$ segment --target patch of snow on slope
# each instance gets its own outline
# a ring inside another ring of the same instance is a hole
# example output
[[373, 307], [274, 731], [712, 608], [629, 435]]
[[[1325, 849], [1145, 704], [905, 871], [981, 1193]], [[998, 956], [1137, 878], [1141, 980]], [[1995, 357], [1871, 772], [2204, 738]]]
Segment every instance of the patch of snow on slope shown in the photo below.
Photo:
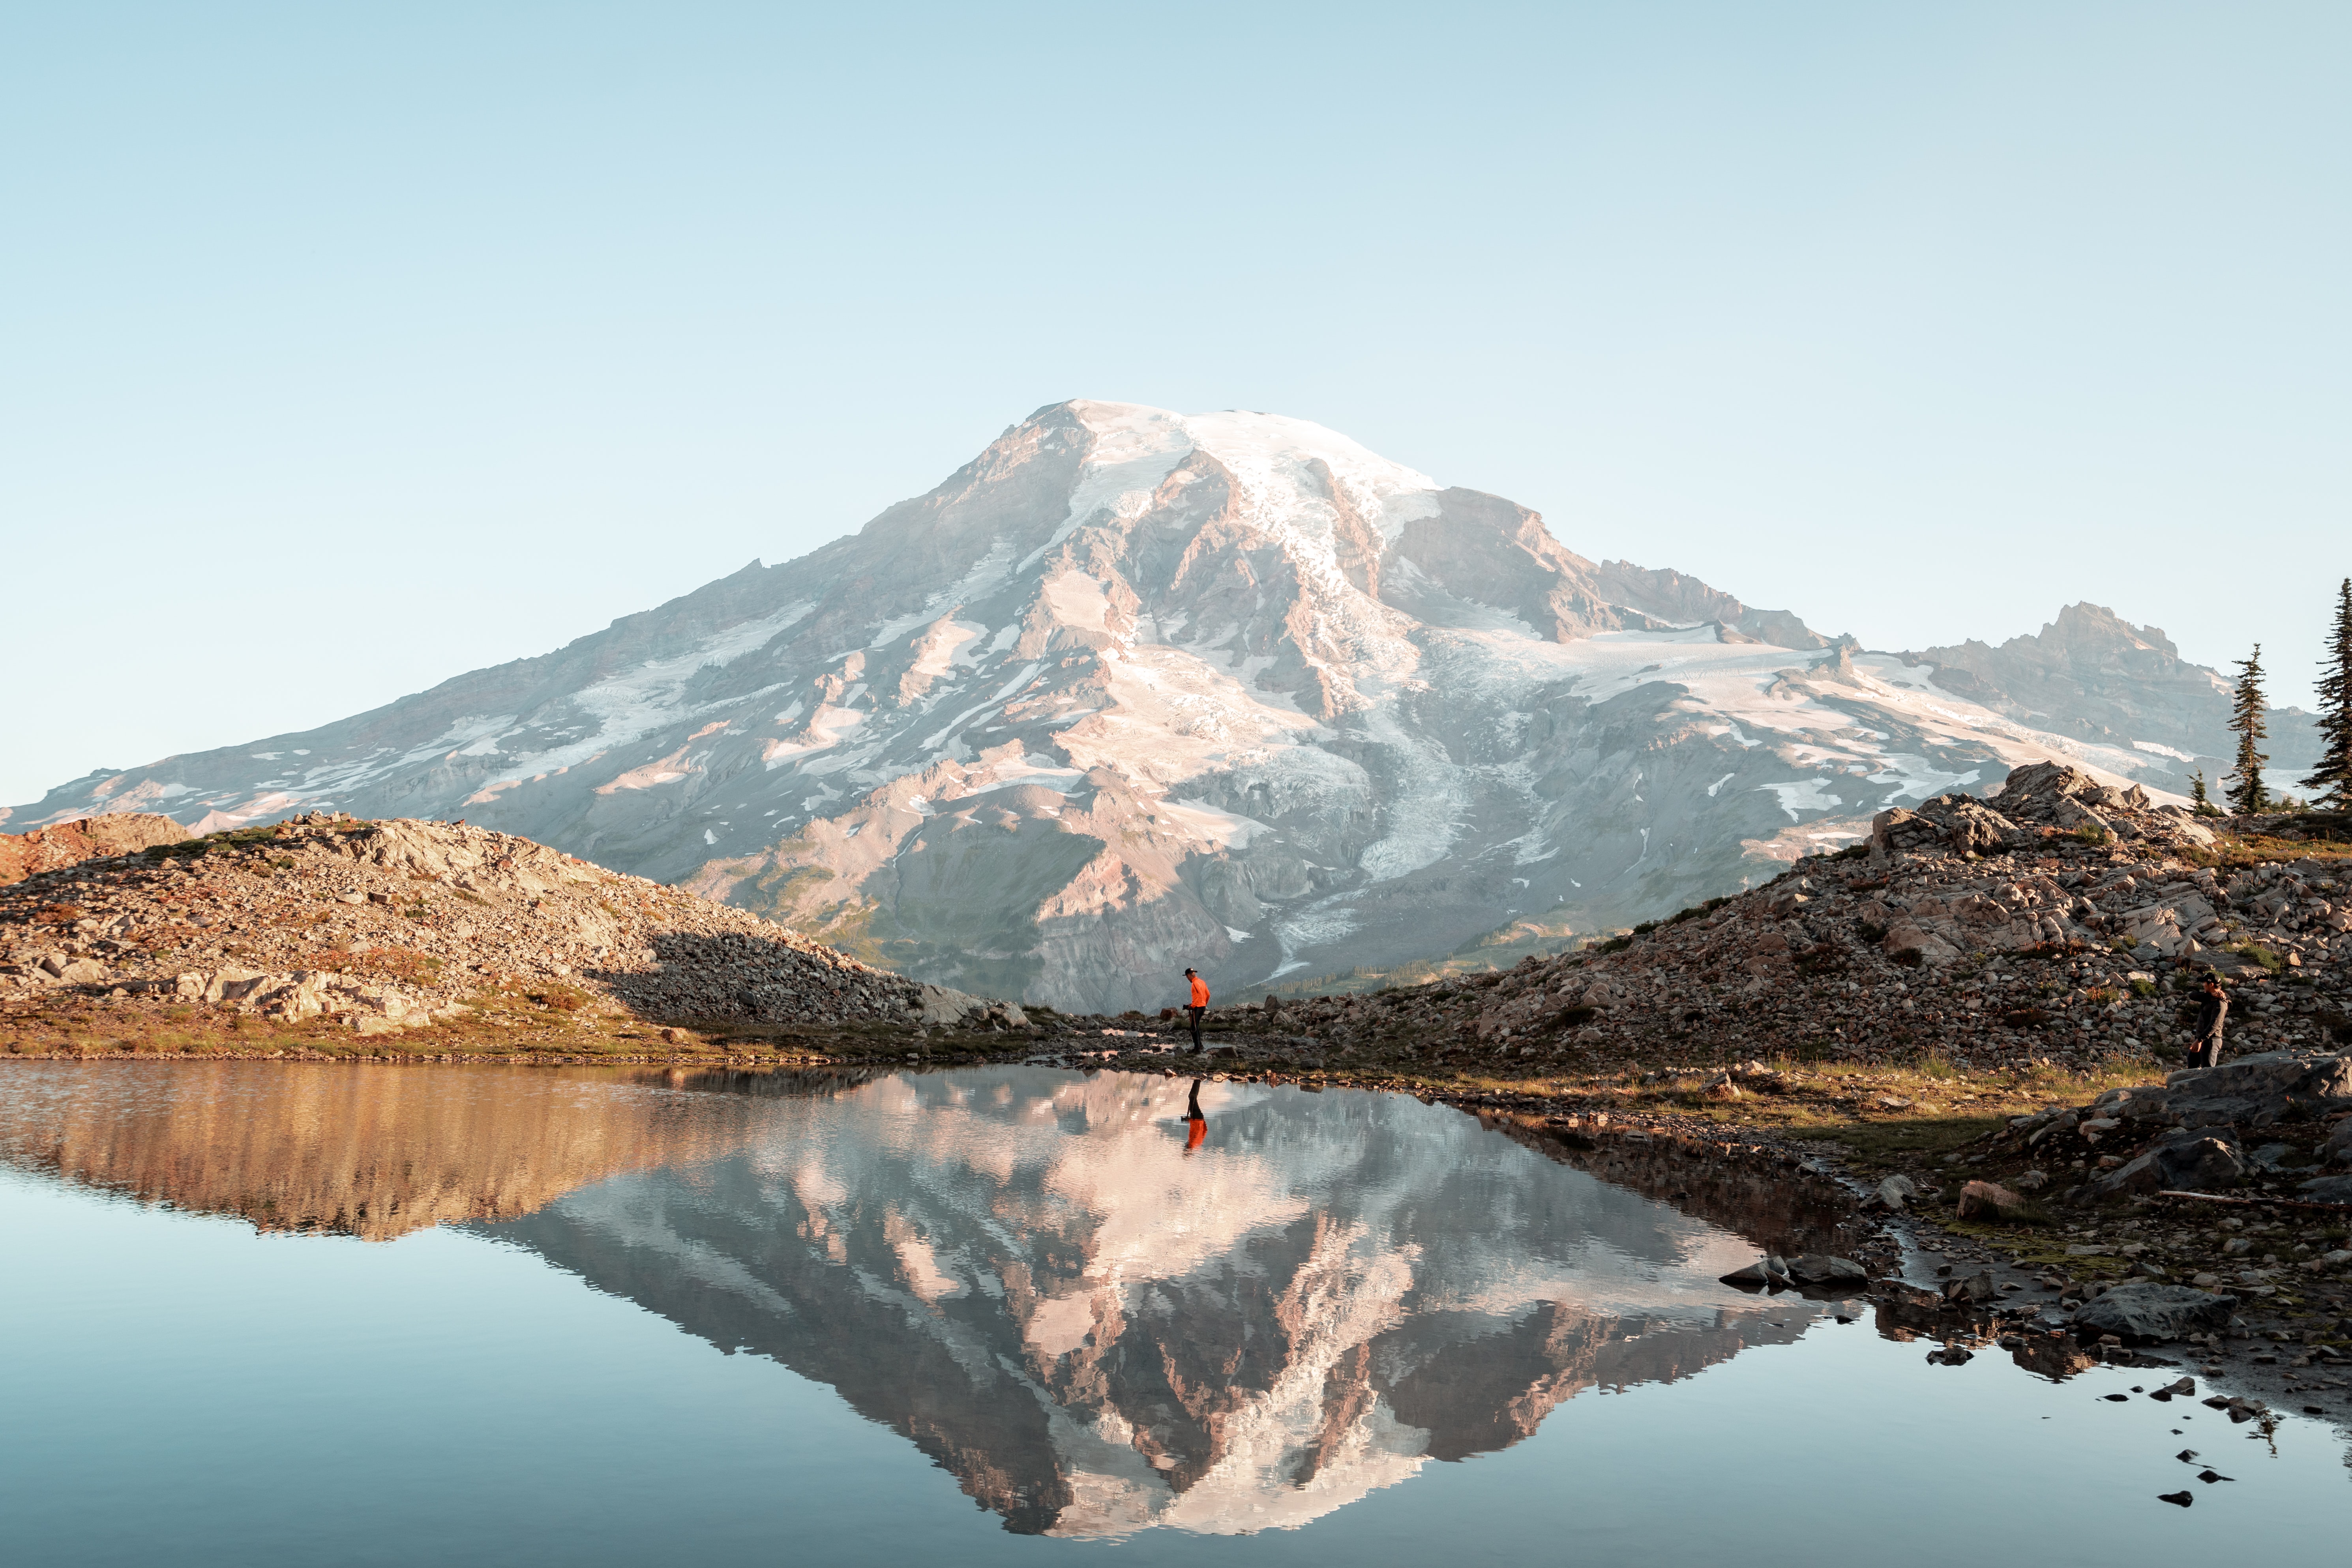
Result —
[[[651, 660], [607, 678], [572, 696], [572, 702], [594, 721], [594, 732], [588, 738], [544, 752], [514, 756], [510, 766], [488, 783], [507, 783], [574, 765], [601, 752], [627, 743], [670, 724], [748, 700], [739, 697], [723, 702], [697, 705], [687, 701], [687, 689], [702, 669], [728, 665], [762, 647], [813, 611], [814, 603], [803, 602], [705, 638], [693, 650], [668, 658]], [[376, 773], [392, 771], [388, 765], [371, 770]]]
[[1349, 906], [1355, 897], [1353, 891], [1330, 894], [1281, 920], [1274, 929], [1282, 951], [1282, 962], [1265, 977], [1269, 980], [1307, 966], [1307, 960], [1297, 955], [1301, 950], [1327, 947], [1339, 942], [1357, 930], [1358, 922]]
[[[981, 596], [1011, 575], [1013, 542], [1008, 535], [993, 538], [990, 550], [954, 584], [929, 595], [920, 609], [877, 624], [867, 647], [878, 649], [937, 618], [941, 614]], [[985, 633], [985, 627], [974, 627], [975, 633]]]
[[1190, 837], [1214, 847], [1248, 845], [1258, 835], [1275, 831], [1267, 824], [1220, 809], [1203, 801], [1171, 798], [1160, 803], [1160, 815], [1170, 819]]
[[1867, 782], [1882, 785], [1897, 783], [1903, 786], [1885, 795], [1883, 805], [1892, 805], [1907, 797], [1922, 801], [1947, 792], [1962, 789], [1979, 781], [1982, 771], [1972, 769], [1963, 773], [1952, 773], [1935, 769], [1925, 758], [1906, 752], [1883, 752], [1881, 771], [1864, 776]]
[[1759, 790], [1774, 793], [1780, 806], [1792, 822], [1801, 820], [1801, 811], [1826, 812], [1839, 808], [1843, 804], [1839, 797], [1828, 793], [1828, 781], [1814, 779], [1761, 785]]
[[864, 725], [867, 717], [864, 711], [822, 703], [798, 737], [792, 740], [771, 739], [763, 744], [761, 761], [769, 771], [790, 764], [799, 759], [835, 747], [846, 733]]
[[1026, 571], [1101, 510], [1123, 517], [1139, 514], [1149, 503], [1152, 492], [1192, 450], [1193, 442], [1181, 416], [1159, 408], [1080, 400], [1069, 405], [1097, 439], [1073, 489], [1066, 516], [1045, 542], [1023, 559], [1016, 570]]

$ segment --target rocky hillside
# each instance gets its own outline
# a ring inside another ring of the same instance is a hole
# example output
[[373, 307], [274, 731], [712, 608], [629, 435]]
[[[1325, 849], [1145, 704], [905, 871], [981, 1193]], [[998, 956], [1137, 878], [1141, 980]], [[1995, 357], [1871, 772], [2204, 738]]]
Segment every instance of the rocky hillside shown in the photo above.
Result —
[[391, 1033], [462, 1017], [488, 995], [530, 994], [545, 1008], [617, 1018], [845, 1023], [1025, 1026], [1021, 1010], [878, 971], [749, 912], [602, 868], [529, 840], [476, 826], [406, 820], [363, 822], [336, 813], [310, 813], [271, 826], [80, 860], [0, 889], [0, 1004], [66, 994], [206, 1005], [287, 1024], [347, 1025], [362, 1033]]
[[[2283, 844], [2222, 857], [2210, 827], [2183, 811], [2048, 762], [2020, 770], [1988, 801], [1951, 794], [1880, 814], [1865, 844], [1802, 863], [1764, 889], [1705, 903], [1631, 937], [1475, 979], [1282, 1008], [1283, 1028], [1317, 1038], [1494, 1073], [1680, 1067], [1710, 1055], [1839, 1061], [1939, 1058], [1962, 1070], [2043, 1063], [2076, 1068], [2176, 1056], [2184, 1039], [2194, 974], [2219, 972], [2237, 994], [2231, 1047], [2242, 1053], [2352, 1043], [2352, 867], [2338, 848]], [[1721, 1077], [1726, 1099], [1774, 1087], [1761, 1072]]]
[[1417, 474], [1303, 420], [1076, 402], [1041, 409], [934, 489], [798, 562], [745, 570], [544, 657], [483, 670], [322, 729], [80, 778], [7, 818], [17, 827], [145, 810], [207, 833], [317, 812], [467, 819], [777, 919], [877, 964], [956, 987], [1082, 1009], [1161, 1005], [1190, 963], [1223, 992], [1482, 945], [1486, 954], [1558, 945], [1773, 877], [1800, 854], [1853, 841], [1885, 806], [1996, 785], [2014, 764], [2055, 752], [2107, 782], [2179, 787], [2191, 757], [2213, 751], [2201, 673], [2184, 667], [2152, 683], [2138, 647], [2161, 635], [2074, 616], [2061, 674], [2030, 679], [2017, 644], [1936, 659], [1860, 651], [1680, 573], [1577, 556], [1523, 506]]
[[126, 812], [77, 820], [22, 834], [0, 834], [0, 887], [43, 872], [62, 869], [94, 858], [129, 854], [158, 846], [178, 843], [192, 836], [172, 817], [159, 814]]

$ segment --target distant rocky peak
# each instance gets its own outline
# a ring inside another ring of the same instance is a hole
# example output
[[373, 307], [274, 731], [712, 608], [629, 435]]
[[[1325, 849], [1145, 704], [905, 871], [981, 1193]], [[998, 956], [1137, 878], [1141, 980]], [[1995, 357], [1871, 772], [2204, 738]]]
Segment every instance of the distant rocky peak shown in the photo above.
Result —
[[2092, 650], [2118, 647], [2143, 649], [2168, 659], [2178, 659], [2178, 648], [2159, 627], [2133, 626], [2109, 609], [2083, 601], [2061, 608], [2055, 620], [2044, 626], [2038, 637], [2011, 638], [2004, 647], [2027, 644], [2056, 649]]

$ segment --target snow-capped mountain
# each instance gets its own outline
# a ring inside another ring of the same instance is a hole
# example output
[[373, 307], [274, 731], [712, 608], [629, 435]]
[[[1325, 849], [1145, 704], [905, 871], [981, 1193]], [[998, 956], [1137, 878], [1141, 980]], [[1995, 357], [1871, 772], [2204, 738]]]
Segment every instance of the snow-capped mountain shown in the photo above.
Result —
[[[1524, 507], [1424, 478], [1304, 420], [1073, 401], [1032, 415], [937, 489], [797, 562], [744, 570], [547, 656], [480, 671], [320, 730], [78, 780], [7, 818], [19, 828], [108, 811], [160, 810], [207, 829], [330, 805], [365, 816], [461, 816], [759, 910], [882, 963], [962, 989], [1093, 1009], [1167, 1004], [1187, 963], [1223, 993], [1487, 943], [1498, 954], [1663, 913], [1768, 873], [1801, 849], [1853, 836], [1885, 804], [1997, 785], [2011, 764], [2058, 754], [2098, 773], [2178, 791], [2199, 749], [2219, 751], [2205, 699], [2097, 691], [2098, 658], [2070, 654], [2063, 680], [2038, 677], [2053, 658], [1974, 644], [1929, 658], [1862, 652], [1683, 575], [1575, 556]], [[2145, 670], [2120, 661], [2113, 681], [2142, 692]], [[2109, 616], [2091, 634], [2146, 639]]]

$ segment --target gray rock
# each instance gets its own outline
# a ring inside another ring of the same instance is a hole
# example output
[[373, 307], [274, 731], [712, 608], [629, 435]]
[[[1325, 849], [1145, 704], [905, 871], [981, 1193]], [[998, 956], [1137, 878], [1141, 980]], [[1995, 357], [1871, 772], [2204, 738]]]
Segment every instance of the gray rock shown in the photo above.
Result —
[[1896, 1174], [1884, 1178], [1876, 1190], [1876, 1197], [1890, 1210], [1899, 1213], [1904, 1211], [1906, 1202], [1918, 1194], [1917, 1184], [1906, 1176]]
[[1955, 1304], [1970, 1304], [1989, 1301], [1996, 1298], [1997, 1289], [1989, 1272], [1981, 1271], [1974, 1275], [1948, 1281], [1944, 1289], [1944, 1300]]
[[2225, 1138], [2181, 1130], [2160, 1141], [2154, 1152], [2168, 1187], [2202, 1191], [2219, 1190], [2240, 1184], [2245, 1176], [2245, 1164], [2239, 1147]]
[[1946, 833], [1947, 841], [1955, 851], [1982, 853], [2001, 847], [2019, 834], [2016, 825], [1997, 812], [1974, 803], [1969, 803], [1957, 807], [1949, 815]]
[[2078, 1331], [2116, 1334], [2131, 1339], [2174, 1340], [2187, 1333], [2217, 1331], [2227, 1328], [2237, 1299], [2171, 1284], [2134, 1280], [2114, 1286], [2076, 1312], [2073, 1324]]
[[1906, 918], [1890, 927], [1881, 942], [1882, 950], [1897, 962], [1919, 963], [1942, 967], [1956, 962], [1961, 955], [1959, 949]]
[[2242, 1128], [2265, 1128], [2292, 1118], [2316, 1116], [2352, 1108], [2352, 1057], [2342, 1053], [2273, 1052], [2243, 1058], [2217, 1068], [2179, 1070], [2167, 1077], [2168, 1111], [2184, 1127], [2210, 1127], [2230, 1122]]
[[917, 1006], [919, 1022], [926, 1026], [954, 1026], [970, 1014], [984, 1012], [990, 1005], [986, 1000], [954, 989], [926, 984], [921, 985]]
[[2320, 1149], [2321, 1157], [2329, 1163], [2352, 1164], [2352, 1117], [2338, 1122]]
[[2086, 1185], [2092, 1194], [2108, 1196], [2122, 1193], [2147, 1194], [2159, 1190], [2168, 1184], [2156, 1152], [2151, 1151], [2138, 1155], [2116, 1169], [2100, 1173]]
[[1767, 1255], [1749, 1266], [1719, 1278], [1722, 1282], [1744, 1289], [1785, 1289], [1792, 1284], [1787, 1263], [1777, 1255]]
[[1847, 1258], [1827, 1255], [1807, 1254], [1789, 1262], [1788, 1274], [1798, 1283], [1808, 1287], [1834, 1289], [1859, 1288], [1868, 1283], [1868, 1272], [1864, 1267]]
[[2317, 1178], [2302, 1183], [2299, 1188], [2307, 1201], [2352, 1204], [2352, 1175], [2336, 1175]]

